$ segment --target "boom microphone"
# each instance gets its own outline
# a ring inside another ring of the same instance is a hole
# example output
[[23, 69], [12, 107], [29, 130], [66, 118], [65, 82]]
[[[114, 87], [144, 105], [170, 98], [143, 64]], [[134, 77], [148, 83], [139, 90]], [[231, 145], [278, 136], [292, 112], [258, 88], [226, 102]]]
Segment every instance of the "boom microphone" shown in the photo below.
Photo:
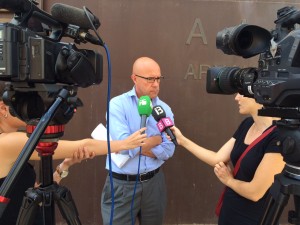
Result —
[[[93, 27], [90, 23], [84, 10], [75, 7], [60, 3], [55, 3], [51, 8], [51, 14], [54, 18], [63, 23], [76, 25], [84, 29], [93, 29]], [[90, 12], [88, 11], [87, 13], [93, 24], [96, 29], [101, 25], [99, 19], [94, 15]]]
[[174, 124], [170, 118], [165, 116], [167, 115], [166, 114], [162, 107], [158, 105], [153, 108], [152, 115], [157, 122], [157, 126], [160, 132], [166, 132], [171, 139], [172, 142], [177, 146], [178, 144], [176, 138], [173, 133], [170, 129], [170, 127], [174, 126]]
[[146, 121], [147, 117], [149, 117], [152, 111], [152, 104], [151, 100], [149, 96], [141, 96], [138, 102], [138, 111], [141, 117], [141, 124], [140, 126], [141, 128], [146, 127]]

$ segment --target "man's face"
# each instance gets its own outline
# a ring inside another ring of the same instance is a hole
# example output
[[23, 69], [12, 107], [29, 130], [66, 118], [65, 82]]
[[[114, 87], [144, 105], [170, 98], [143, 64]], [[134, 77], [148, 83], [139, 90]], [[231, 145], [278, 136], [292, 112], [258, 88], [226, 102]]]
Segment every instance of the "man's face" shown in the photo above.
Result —
[[137, 96], [139, 97], [147, 95], [148, 96], [152, 99], [158, 96], [159, 92], [160, 84], [162, 77], [159, 70], [158, 72], [152, 73], [132, 74], [132, 78], [135, 84]]

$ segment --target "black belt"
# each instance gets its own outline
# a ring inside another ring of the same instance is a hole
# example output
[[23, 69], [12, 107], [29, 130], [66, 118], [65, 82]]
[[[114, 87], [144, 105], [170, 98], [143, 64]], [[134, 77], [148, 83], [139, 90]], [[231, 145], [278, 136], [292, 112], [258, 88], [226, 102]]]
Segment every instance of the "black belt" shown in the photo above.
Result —
[[[150, 179], [156, 175], [154, 174], [157, 174], [158, 173], [160, 168], [158, 168], [152, 171], [140, 174], [139, 175], [138, 179], [140, 182], [149, 180]], [[132, 175], [120, 174], [113, 172], [112, 173], [112, 177], [116, 179], [130, 181], [136, 181], [137, 177], [137, 175]]]

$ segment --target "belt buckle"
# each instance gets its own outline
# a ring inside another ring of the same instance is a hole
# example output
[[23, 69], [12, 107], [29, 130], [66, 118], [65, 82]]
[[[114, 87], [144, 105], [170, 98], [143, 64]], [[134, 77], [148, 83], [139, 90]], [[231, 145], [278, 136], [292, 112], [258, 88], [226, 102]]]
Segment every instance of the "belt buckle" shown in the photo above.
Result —
[[149, 172], [145, 172], [140, 174], [139, 175], [139, 180], [140, 182], [144, 182], [148, 180], [149, 179], [142, 180], [142, 176], [147, 174]]

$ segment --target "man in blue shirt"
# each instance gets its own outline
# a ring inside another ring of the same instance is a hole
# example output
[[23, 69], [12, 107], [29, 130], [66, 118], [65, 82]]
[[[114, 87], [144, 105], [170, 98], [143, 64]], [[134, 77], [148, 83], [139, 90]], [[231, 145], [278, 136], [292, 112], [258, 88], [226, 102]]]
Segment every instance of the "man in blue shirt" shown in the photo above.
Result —
[[[140, 155], [140, 148], [122, 151], [118, 154], [127, 155], [129, 159], [123, 166], [117, 165], [112, 160], [112, 165], [114, 193], [114, 208], [113, 225], [127, 225], [132, 224], [131, 213], [133, 214], [133, 219], [138, 218], [141, 225], [158, 225], [163, 224], [163, 220], [166, 204], [166, 189], [164, 175], [161, 167], [165, 161], [174, 155], [175, 145], [167, 139], [166, 135], [160, 133], [157, 127], [155, 120], [151, 114], [147, 119], [146, 126], [147, 139], [141, 150], [141, 157]], [[169, 106], [158, 98], [160, 82], [163, 78], [158, 63], [152, 59], [147, 57], [140, 57], [134, 63], [131, 78], [134, 83], [133, 89], [112, 99], [110, 103], [110, 133], [113, 140], [120, 140], [124, 139], [134, 132], [140, 129], [141, 118], [138, 112], [138, 101], [141, 96], [150, 96], [153, 106], [160, 105], [166, 113], [166, 116], [173, 120], [174, 116]], [[112, 203], [111, 194], [110, 180], [108, 175], [103, 189], [101, 201], [102, 216], [104, 225], [110, 224], [111, 207]], [[132, 201], [136, 181], [136, 177], [138, 173], [139, 157], [140, 157], [139, 180], [136, 187], [133, 206]], [[109, 169], [108, 160], [107, 156], [106, 169]]]

